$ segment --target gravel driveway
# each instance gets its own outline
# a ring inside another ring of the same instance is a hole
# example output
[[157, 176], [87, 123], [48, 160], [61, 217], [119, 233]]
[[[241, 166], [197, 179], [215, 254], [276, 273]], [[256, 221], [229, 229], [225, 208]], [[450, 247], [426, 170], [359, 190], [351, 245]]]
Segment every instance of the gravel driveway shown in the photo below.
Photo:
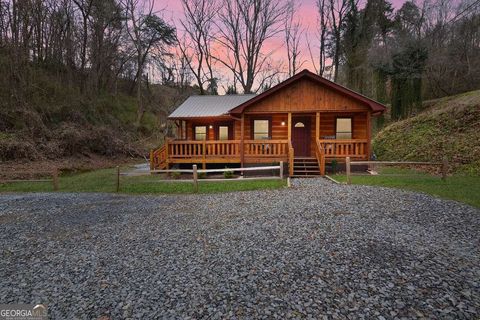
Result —
[[52, 318], [118, 319], [123, 318], [213, 319], [236, 318], [393, 319], [410, 318], [479, 319], [480, 312], [480, 210], [451, 201], [440, 200], [426, 195], [385, 188], [337, 185], [322, 179], [294, 180], [292, 189], [207, 195], [171, 196], [129, 196], [106, 194], [33, 194], [0, 196], [0, 303], [47, 303]]

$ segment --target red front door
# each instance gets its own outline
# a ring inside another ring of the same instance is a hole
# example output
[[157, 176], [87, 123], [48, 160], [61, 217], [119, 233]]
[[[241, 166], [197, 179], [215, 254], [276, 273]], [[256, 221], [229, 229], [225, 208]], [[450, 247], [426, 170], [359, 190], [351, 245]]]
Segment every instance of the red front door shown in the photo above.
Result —
[[310, 132], [310, 118], [306, 117], [292, 117], [292, 145], [294, 149], [294, 155], [297, 157], [310, 157], [310, 139], [311, 141]]

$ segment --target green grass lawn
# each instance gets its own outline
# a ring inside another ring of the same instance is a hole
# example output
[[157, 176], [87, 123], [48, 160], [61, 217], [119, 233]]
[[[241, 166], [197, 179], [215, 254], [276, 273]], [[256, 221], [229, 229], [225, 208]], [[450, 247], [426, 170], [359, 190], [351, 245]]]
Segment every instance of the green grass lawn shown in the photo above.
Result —
[[[423, 192], [443, 198], [463, 202], [480, 208], [480, 177], [476, 176], [458, 175], [448, 176], [446, 181], [442, 181], [440, 177], [420, 172], [405, 169], [389, 168], [382, 169], [379, 176], [352, 176], [352, 184], [370, 185], [377, 186], [391, 187]], [[342, 174], [331, 175], [336, 180], [340, 182], [346, 182], [346, 175]], [[383, 174], [399, 174], [394, 176], [382, 175]]]
[[[84, 173], [67, 175], [61, 176], [59, 180], [59, 192], [116, 192], [116, 169], [104, 169]], [[181, 182], [161, 181], [161, 177], [157, 175], [150, 175], [146, 176], [129, 177], [123, 176], [120, 177], [120, 193], [145, 194], [158, 194], [193, 193], [193, 183], [189, 182]], [[263, 180], [223, 181], [218, 182], [214, 182], [206, 180], [199, 180], [199, 193], [210, 193], [240, 191], [264, 189], [276, 189], [286, 186], [286, 181], [278, 179], [272, 180]], [[51, 182], [17, 182], [11, 183], [0, 184], [0, 192], [53, 192], [53, 186]]]

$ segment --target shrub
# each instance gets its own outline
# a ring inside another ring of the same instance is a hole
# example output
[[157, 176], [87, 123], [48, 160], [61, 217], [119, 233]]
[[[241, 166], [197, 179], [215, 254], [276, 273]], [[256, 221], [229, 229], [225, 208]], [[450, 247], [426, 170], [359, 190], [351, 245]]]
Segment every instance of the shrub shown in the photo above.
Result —
[[181, 173], [179, 172], [175, 172], [177, 171], [171, 173], [171, 177], [174, 179], [179, 179], [181, 175]]
[[[224, 171], [224, 173], [223, 174], [225, 179], [228, 179], [233, 178], [233, 171], [227, 170], [229, 171]], [[228, 169], [228, 167], [225, 168]]]
[[34, 143], [27, 139], [7, 138], [9, 139], [0, 139], [0, 160], [5, 161], [17, 159], [21, 159], [36, 160], [40, 158]]
[[331, 163], [331, 167], [334, 174], [335, 173], [337, 172], [338, 161], [335, 159], [333, 159]]

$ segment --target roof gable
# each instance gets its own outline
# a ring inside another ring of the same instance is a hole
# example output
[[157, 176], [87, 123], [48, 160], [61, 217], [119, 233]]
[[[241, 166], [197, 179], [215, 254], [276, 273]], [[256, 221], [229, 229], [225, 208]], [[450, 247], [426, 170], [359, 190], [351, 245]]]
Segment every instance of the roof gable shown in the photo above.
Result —
[[[275, 95], [285, 91], [284, 98], [276, 101], [275, 105], [280, 106], [284, 103], [289, 105], [290, 108], [295, 110], [305, 108], [309, 108], [317, 109], [322, 99], [326, 100], [323, 104], [327, 103], [340, 111], [340, 107], [350, 110], [352, 104], [347, 102], [355, 102], [356, 107], [369, 108], [375, 114], [383, 113], [387, 108], [378, 102], [362, 95], [317, 75], [307, 70], [303, 71], [262, 93], [244, 102], [238, 106], [230, 110], [230, 114], [239, 114], [245, 111], [246, 108], [256, 105], [261, 107], [262, 102], [272, 104], [272, 100]], [[333, 99], [329, 102], [326, 95], [322, 97], [322, 93], [312, 93], [312, 86], [304, 88], [303, 91], [308, 91], [310, 95], [308, 95], [311, 101], [307, 101], [298, 98], [304, 93], [295, 88], [295, 86], [300, 86], [304, 83], [310, 83], [320, 84], [319, 85], [328, 91], [336, 94], [337, 98]]]

